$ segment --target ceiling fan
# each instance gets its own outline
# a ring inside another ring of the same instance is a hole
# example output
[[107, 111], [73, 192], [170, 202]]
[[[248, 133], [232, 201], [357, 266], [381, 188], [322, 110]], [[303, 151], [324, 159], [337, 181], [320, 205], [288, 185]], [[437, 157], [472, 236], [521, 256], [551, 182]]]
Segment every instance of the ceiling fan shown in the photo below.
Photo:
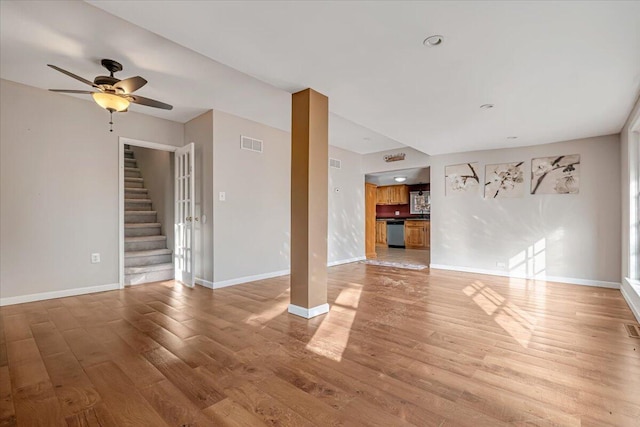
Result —
[[[53, 92], [77, 94], [91, 94], [95, 102], [103, 108], [109, 111], [111, 115], [115, 112], [126, 112], [131, 103], [168, 110], [172, 110], [173, 106], [159, 101], [132, 94], [137, 90], [143, 87], [147, 82], [143, 77], [137, 76], [121, 80], [115, 77], [113, 74], [123, 69], [122, 65], [116, 61], [109, 59], [102, 59], [100, 64], [110, 72], [110, 76], [96, 76], [93, 82], [61, 68], [51, 64], [46, 64], [50, 67], [77, 80], [95, 88], [97, 91], [72, 90], [58, 89], [48, 89]], [[111, 128], [114, 123], [110, 121]]]

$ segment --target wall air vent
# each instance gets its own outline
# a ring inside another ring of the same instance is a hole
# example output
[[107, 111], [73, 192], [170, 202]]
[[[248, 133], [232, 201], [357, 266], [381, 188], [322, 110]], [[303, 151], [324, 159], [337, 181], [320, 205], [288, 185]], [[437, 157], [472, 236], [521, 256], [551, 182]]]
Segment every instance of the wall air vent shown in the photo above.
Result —
[[263, 152], [263, 142], [264, 141], [253, 138], [241, 135], [241, 149], [248, 150], [261, 153]]
[[329, 166], [332, 168], [341, 169], [341, 161], [337, 159], [331, 158], [329, 160]]

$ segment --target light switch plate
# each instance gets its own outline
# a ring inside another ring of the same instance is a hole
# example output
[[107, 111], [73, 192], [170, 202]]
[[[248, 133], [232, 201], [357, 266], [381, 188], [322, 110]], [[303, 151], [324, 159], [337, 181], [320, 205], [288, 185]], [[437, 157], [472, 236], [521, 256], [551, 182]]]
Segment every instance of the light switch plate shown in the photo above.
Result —
[[226, 192], [219, 192], [219, 201], [226, 201]]
[[397, 216], [400, 215], [400, 211], [395, 211], [395, 215]]
[[91, 256], [91, 263], [100, 263], [101, 261], [100, 257], [100, 253], [92, 253]]

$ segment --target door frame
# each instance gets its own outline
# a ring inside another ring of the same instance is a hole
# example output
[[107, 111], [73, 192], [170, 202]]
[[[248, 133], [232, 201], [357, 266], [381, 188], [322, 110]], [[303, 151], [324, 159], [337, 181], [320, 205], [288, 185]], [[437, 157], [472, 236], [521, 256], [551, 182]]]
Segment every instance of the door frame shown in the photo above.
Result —
[[147, 148], [170, 152], [174, 152], [180, 147], [148, 141], [141, 140], [125, 137], [119, 137], [118, 144], [118, 162], [119, 166], [118, 171], [119, 176], [118, 180], [119, 228], [119, 251], [118, 255], [119, 263], [119, 285], [120, 289], [124, 289], [124, 271], [125, 267], [124, 246], [125, 239], [124, 232], [124, 213], [125, 209], [124, 198], [124, 163], [124, 146], [129, 145], [143, 148]]

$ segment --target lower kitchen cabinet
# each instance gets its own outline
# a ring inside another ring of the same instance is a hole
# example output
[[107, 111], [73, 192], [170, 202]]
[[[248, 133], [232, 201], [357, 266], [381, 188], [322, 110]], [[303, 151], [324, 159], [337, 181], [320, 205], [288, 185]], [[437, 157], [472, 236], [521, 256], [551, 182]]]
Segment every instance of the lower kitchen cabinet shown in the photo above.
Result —
[[406, 220], [405, 223], [405, 247], [408, 249], [430, 249], [430, 221]]
[[382, 245], [386, 246], [387, 244], [387, 222], [383, 220], [377, 220], [376, 223], [376, 245]]

